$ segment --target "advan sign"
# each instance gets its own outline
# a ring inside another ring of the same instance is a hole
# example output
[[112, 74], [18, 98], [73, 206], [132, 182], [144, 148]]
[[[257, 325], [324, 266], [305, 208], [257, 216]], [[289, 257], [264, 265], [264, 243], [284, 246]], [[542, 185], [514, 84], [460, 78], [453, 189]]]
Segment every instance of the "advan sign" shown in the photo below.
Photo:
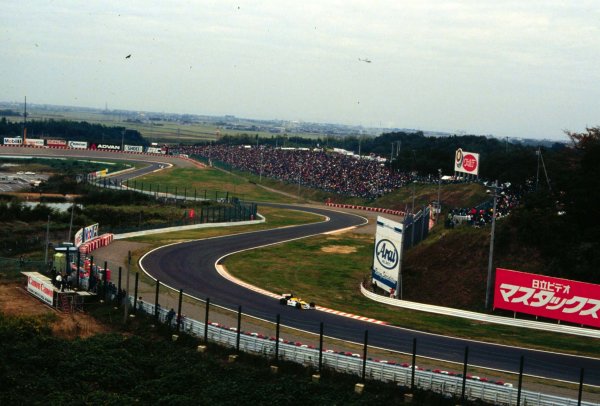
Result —
[[372, 271], [372, 278], [374, 283], [379, 287], [389, 293], [393, 288], [395, 291], [398, 281], [402, 251], [403, 224], [378, 216], [375, 242]]

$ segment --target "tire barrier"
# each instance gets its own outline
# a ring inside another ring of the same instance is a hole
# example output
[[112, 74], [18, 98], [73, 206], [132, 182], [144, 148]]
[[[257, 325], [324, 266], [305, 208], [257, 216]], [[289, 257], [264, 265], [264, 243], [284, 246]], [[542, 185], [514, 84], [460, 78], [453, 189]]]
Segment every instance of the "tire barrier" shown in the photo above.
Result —
[[79, 246], [79, 251], [83, 254], [87, 254], [94, 250], [108, 245], [112, 242], [114, 238], [114, 234], [110, 233], [107, 233], [86, 242]]
[[366, 206], [361, 206], [346, 204], [341, 204], [326, 202], [326, 206], [340, 208], [360, 210], [367, 211], [375, 212], [405, 217], [406, 213], [400, 210], [395, 210], [383, 208], [370, 207]]

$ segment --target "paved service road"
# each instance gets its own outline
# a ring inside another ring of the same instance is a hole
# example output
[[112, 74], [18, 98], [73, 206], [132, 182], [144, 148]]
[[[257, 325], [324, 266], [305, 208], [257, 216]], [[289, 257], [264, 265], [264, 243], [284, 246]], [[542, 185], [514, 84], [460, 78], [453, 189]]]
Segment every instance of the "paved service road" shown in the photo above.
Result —
[[[413, 338], [417, 338], [418, 354], [458, 362], [463, 362], [465, 346], [469, 345], [469, 364], [514, 372], [518, 372], [520, 356], [525, 355], [525, 373], [527, 374], [575, 382], [579, 380], [580, 368], [585, 368], [585, 380], [587, 384], [600, 385], [600, 359], [572, 356], [483, 343], [435, 335], [388, 326], [364, 322], [319, 311], [299, 311], [291, 307], [279, 305], [277, 300], [254, 292], [222, 278], [215, 269], [215, 263], [228, 254], [238, 251], [317, 234], [338, 229], [362, 224], [364, 220], [359, 216], [323, 209], [303, 207], [299, 209], [327, 216], [331, 221], [321, 223], [234, 235], [189, 242], [168, 246], [151, 252], [142, 259], [142, 266], [149, 274], [170, 286], [201, 299], [210, 298], [212, 302], [235, 310], [241, 304], [244, 313], [273, 321], [277, 313], [281, 314], [282, 324], [318, 333], [320, 322], [324, 322], [326, 335], [360, 343], [363, 339], [365, 330], [369, 330], [369, 345], [410, 353]], [[280, 205], [281, 207], [296, 208], [300, 207]]]

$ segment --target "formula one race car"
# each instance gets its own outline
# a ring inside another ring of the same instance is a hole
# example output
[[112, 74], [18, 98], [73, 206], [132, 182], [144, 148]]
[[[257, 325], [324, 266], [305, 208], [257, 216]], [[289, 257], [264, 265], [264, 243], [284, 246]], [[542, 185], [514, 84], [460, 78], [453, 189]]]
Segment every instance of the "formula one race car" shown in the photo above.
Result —
[[298, 309], [308, 310], [315, 309], [315, 303], [313, 302], [308, 303], [297, 297], [293, 296], [293, 294], [283, 294], [279, 300], [281, 305], [285, 305], [292, 306]]

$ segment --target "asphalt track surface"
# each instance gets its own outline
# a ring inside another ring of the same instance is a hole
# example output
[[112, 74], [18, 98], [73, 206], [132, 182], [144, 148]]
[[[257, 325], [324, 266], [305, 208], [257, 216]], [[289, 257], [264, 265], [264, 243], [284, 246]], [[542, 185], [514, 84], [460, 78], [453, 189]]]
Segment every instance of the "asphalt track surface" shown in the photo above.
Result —
[[585, 380], [587, 384], [600, 385], [600, 360], [477, 342], [430, 334], [389, 326], [370, 323], [318, 311], [303, 311], [279, 304], [277, 300], [249, 290], [221, 277], [215, 268], [215, 264], [231, 253], [313, 235], [362, 224], [365, 220], [355, 215], [324, 209], [279, 205], [283, 208], [297, 209], [327, 216], [329, 221], [315, 224], [238, 234], [171, 245], [156, 250], [143, 257], [142, 267], [151, 275], [168, 285], [200, 299], [210, 298], [211, 302], [234, 310], [241, 306], [243, 312], [273, 322], [280, 313], [282, 324], [319, 334], [320, 321], [324, 323], [325, 335], [359, 343], [363, 342], [365, 329], [369, 331], [369, 345], [408, 353], [412, 352], [413, 338], [417, 338], [417, 351], [419, 355], [463, 363], [465, 347], [469, 346], [469, 364], [514, 372], [518, 372], [521, 354], [525, 357], [524, 373], [539, 376], [575, 382], [579, 380], [580, 368], [585, 368]]
[[[363, 224], [364, 219], [358, 216], [322, 208], [314, 208], [285, 205], [277, 205], [283, 208], [299, 209], [328, 217], [329, 221], [293, 227], [231, 235], [170, 245], [153, 251], [144, 257], [141, 265], [149, 274], [170, 286], [200, 299], [210, 298], [211, 302], [234, 310], [241, 306], [243, 313], [271, 321], [275, 320], [277, 314], [281, 315], [281, 324], [319, 334], [320, 322], [324, 323], [325, 335], [362, 344], [365, 330], [369, 331], [369, 345], [407, 353], [412, 353], [413, 338], [417, 341], [417, 355], [463, 363], [465, 347], [469, 346], [469, 365], [498, 369], [518, 373], [520, 357], [524, 357], [524, 374], [574, 382], [578, 382], [582, 367], [585, 371], [584, 383], [600, 387], [600, 359], [568, 355], [479, 342], [425, 333], [387, 325], [379, 325], [319, 311], [302, 311], [286, 306], [281, 306], [276, 300], [240, 286], [221, 277], [215, 269], [215, 264], [226, 256], [236, 252], [314, 235]], [[136, 171], [124, 175], [123, 179], [141, 175]], [[143, 172], [153, 171], [158, 167], [153, 165], [144, 168]], [[136, 160], [146, 160], [140, 156]]]

